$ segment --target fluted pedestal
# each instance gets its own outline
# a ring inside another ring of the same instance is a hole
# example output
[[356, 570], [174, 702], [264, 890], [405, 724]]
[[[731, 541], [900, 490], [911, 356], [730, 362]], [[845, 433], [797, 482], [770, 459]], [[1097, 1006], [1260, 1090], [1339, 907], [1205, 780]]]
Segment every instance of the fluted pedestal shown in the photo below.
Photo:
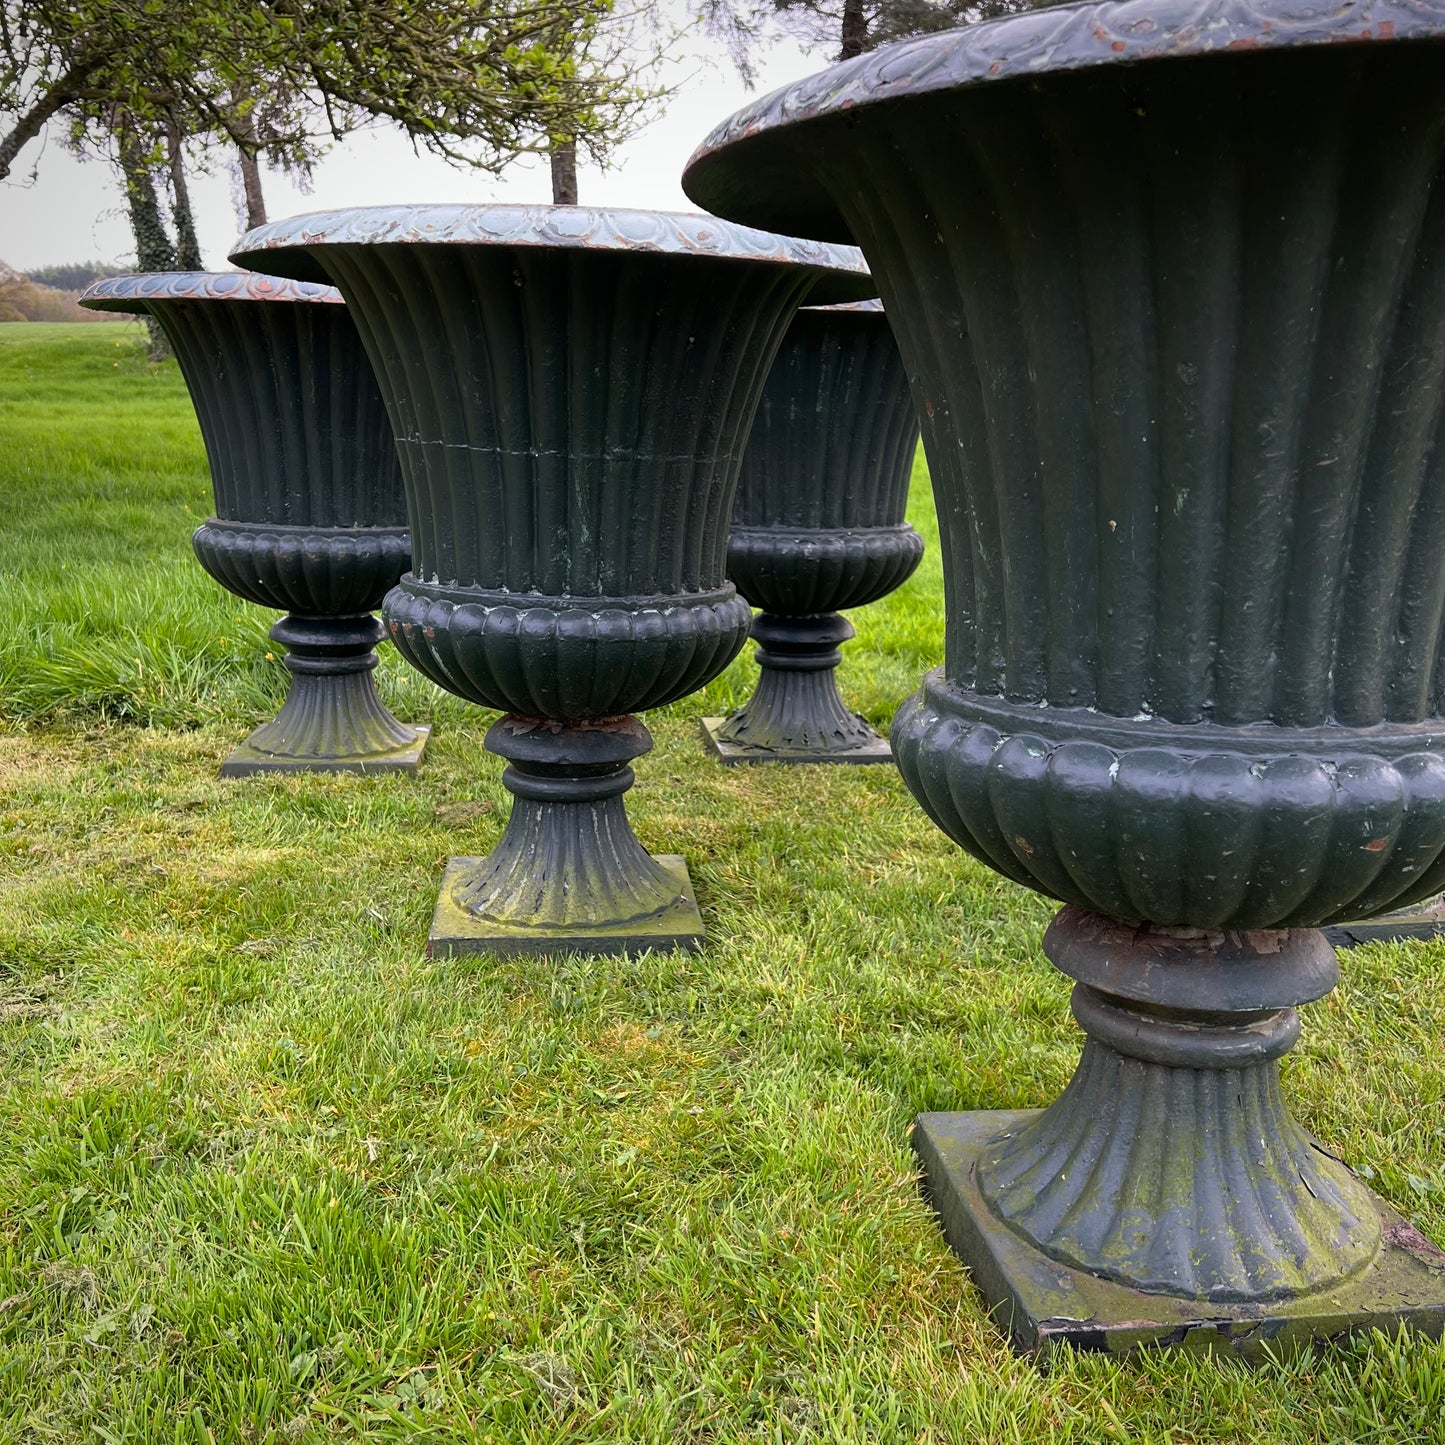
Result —
[[1151, 1343], [1225, 1346], [1243, 1355], [1372, 1327], [1390, 1330], [1403, 1323], [1438, 1335], [1445, 1326], [1445, 1257], [1295, 1124], [1282, 1097], [1277, 1062], [1301, 1033], [1295, 1005], [1328, 993], [1339, 976], [1332, 950], [1317, 929], [1243, 931], [1133, 928], [1071, 906], [1058, 915], [1045, 937], [1045, 953], [1076, 982], [1071, 1007], [1087, 1038], [1075, 1078], [1046, 1110], [922, 1115], [914, 1130], [930, 1193], [952, 1245], [965, 1255], [995, 1314], [1021, 1348], [1037, 1349], [1060, 1343], [1115, 1350]]
[[453, 857], [445, 875], [429, 942], [432, 955], [486, 952], [498, 954], [564, 952], [631, 954], [650, 949], [697, 949], [704, 939], [703, 924], [681, 855], [650, 856], [633, 834], [622, 799], [635, 780], [630, 762], [652, 748], [647, 728], [633, 716], [566, 724], [509, 715], [489, 729], [487, 747], [510, 762], [502, 781], [516, 799], [500, 844], [486, 858]]
[[430, 726], [410, 727], [396, 719], [378, 696], [372, 674], [378, 664], [376, 647], [386, 632], [375, 615], [364, 613], [351, 617], [289, 615], [271, 627], [270, 638], [287, 649], [284, 662], [293, 677], [281, 713], [257, 729], [221, 764], [221, 777], [237, 777], [272, 771], [415, 772], [431, 732]]
[[726, 718], [703, 718], [704, 731], [720, 759], [727, 764], [770, 761], [875, 763], [893, 760], [888, 744], [863, 718], [847, 709], [837, 688], [836, 671], [842, 659], [840, 645], [856, 635], [848, 620], [835, 612], [809, 617], [789, 617], [763, 613], [754, 619], [751, 630], [760, 671], [757, 689], [745, 705]]

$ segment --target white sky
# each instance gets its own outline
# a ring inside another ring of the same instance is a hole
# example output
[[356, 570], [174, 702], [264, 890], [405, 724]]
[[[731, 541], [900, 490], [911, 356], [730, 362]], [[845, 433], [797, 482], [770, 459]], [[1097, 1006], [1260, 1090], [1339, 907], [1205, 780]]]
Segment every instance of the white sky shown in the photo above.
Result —
[[[680, 188], [679, 177], [686, 160], [712, 127], [755, 96], [821, 69], [830, 57], [781, 39], [769, 43], [758, 59], [758, 90], [747, 92], [720, 46], [694, 38], [665, 68], [664, 82], [677, 88], [656, 120], [621, 148], [606, 173], [584, 164], [578, 181], [581, 203], [695, 211]], [[59, 129], [21, 151], [8, 182], [0, 184], [0, 259], [21, 270], [65, 262], [114, 261], [134, 255], [122, 198], [110, 166], [102, 161], [81, 161], [65, 150]], [[269, 217], [344, 206], [418, 202], [549, 202], [551, 180], [545, 159], [516, 162], [502, 177], [452, 166], [428, 154], [416, 155], [404, 136], [392, 129], [361, 133], [334, 147], [317, 167], [307, 195], [278, 173], [264, 175]], [[205, 261], [211, 269], [227, 269], [226, 252], [241, 230], [232, 196], [233, 184], [226, 156], [219, 153], [215, 174], [190, 176], [192, 200]]]

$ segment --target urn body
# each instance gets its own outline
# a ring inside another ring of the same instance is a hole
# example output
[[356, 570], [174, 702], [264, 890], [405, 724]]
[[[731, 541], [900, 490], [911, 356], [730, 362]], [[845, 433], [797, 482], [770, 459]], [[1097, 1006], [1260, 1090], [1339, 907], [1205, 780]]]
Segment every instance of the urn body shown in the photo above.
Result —
[[632, 713], [684, 698], [726, 668], [746, 638], [751, 612], [724, 574], [727, 524], [743, 448], [768, 366], [792, 313], [815, 285], [830, 278], [852, 297], [870, 290], [856, 257], [699, 218], [576, 208], [426, 207], [311, 217], [252, 232], [237, 253], [257, 265], [333, 279], [358, 320], [395, 428], [412, 521], [413, 567], [385, 600], [385, 621], [401, 654], [446, 690], [507, 715], [489, 732], [487, 745], [510, 761], [503, 779], [517, 799], [505, 836], [488, 858], [453, 860], [431, 938], [434, 951], [623, 951], [700, 942], [702, 925], [680, 858], [652, 859], [632, 835], [621, 801], [649, 735]]
[[260, 729], [223, 765], [223, 776], [279, 770], [412, 770], [427, 734], [397, 722], [377, 696], [371, 676], [382, 631], [372, 613], [408, 565], [410, 552], [402, 481], [391, 428], [359, 337], [339, 295], [332, 288], [236, 274], [175, 273], [120, 278], [95, 284], [82, 300], [92, 308], [150, 313], [169, 338], [195, 405], [212, 477], [215, 514], [193, 534], [194, 554], [213, 579], [246, 601], [292, 614], [274, 627], [272, 638], [286, 646], [292, 684], [283, 713]]
[[1046, 9], [888, 48], [761, 101], [722, 126], [690, 162], [689, 193], [727, 215], [858, 242], [874, 272], [908, 370], [939, 509], [948, 608], [945, 663], [900, 710], [891, 736], [901, 773], [932, 819], [965, 849], [1008, 877], [1067, 903], [1044, 947], [1075, 984], [1073, 1013], [1090, 1040], [1066, 1095], [1040, 1115], [925, 1116], [915, 1136], [948, 1234], [1020, 1344], [1122, 1349], [1150, 1340], [1210, 1341], [1242, 1350], [1379, 1326], [1445, 1329], [1445, 1280], [1437, 1253], [1298, 1130], [1282, 1107], [1275, 1062], [1299, 1033], [1295, 1008], [1333, 985], [1320, 925], [1410, 904], [1445, 884], [1445, 453], [1437, 444], [1445, 382], [1445, 89], [1437, 80], [1445, 6], [1388, 2], [1301, 11], [1258, 0], [1108, 0]]
[[761, 677], [754, 695], [728, 719], [705, 719], [705, 731], [724, 762], [868, 762], [889, 760], [888, 744], [844, 705], [835, 681], [840, 645], [854, 634], [842, 611], [876, 601], [907, 581], [922, 556], [923, 540], [905, 520], [908, 485], [919, 434], [905, 373], [882, 308], [867, 302], [849, 306], [804, 308], [794, 319], [766, 382], [744, 456], [728, 544], [727, 573], [745, 599], [763, 612], [752, 627]]

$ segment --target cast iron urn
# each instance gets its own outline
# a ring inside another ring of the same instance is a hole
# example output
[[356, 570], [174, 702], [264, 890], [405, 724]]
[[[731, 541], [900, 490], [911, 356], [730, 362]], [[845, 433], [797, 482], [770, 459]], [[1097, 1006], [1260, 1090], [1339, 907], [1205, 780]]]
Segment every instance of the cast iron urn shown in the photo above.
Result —
[[1048, 1110], [921, 1116], [914, 1138], [948, 1237], [1018, 1345], [1121, 1349], [1154, 1340], [1246, 1350], [1403, 1324], [1438, 1333], [1445, 1322], [1445, 1258], [1289, 1117], [1277, 1069], [1301, 1029], [1296, 1007], [1332, 989], [1338, 964], [1320, 926], [1410, 904], [1445, 884], [1445, 131], [1445, 5], [1438, 0], [1305, 6], [1272, 0], [1136, 0], [1045, 9], [885, 48], [764, 99], [724, 124], [691, 160], [685, 183], [694, 199], [736, 219], [860, 245], [874, 273], [910, 377], [938, 503], [947, 587], [946, 662], [898, 712], [891, 738], [902, 775], [933, 820], [975, 858], [1066, 905], [1045, 934], [1044, 952], [1074, 982], [1073, 1013], [1088, 1038], [1074, 1080]]
[[880, 305], [866, 302], [799, 310], [768, 377], [743, 460], [728, 546], [727, 574], [750, 605], [762, 609], [751, 625], [760, 675], [754, 695], [729, 717], [703, 719], [705, 734], [723, 762], [890, 762], [888, 743], [844, 704], [835, 681], [841, 645], [855, 635], [842, 611], [878, 600], [908, 580], [923, 554], [923, 539], [903, 520], [918, 432], [904, 368]]
[[744, 643], [752, 614], [724, 574], [727, 526], [744, 445], [768, 367], [797, 306], [815, 292], [836, 301], [874, 294], [856, 252], [744, 230], [707, 217], [563, 207], [429, 206], [334, 212], [275, 223], [243, 237], [234, 257], [267, 270], [338, 285], [361, 329], [396, 429], [413, 528], [414, 568], [387, 597], [383, 614], [398, 650], [440, 687], [505, 714], [487, 733], [487, 746], [508, 761], [503, 780], [516, 799], [502, 839], [486, 858], [453, 858], [445, 876], [430, 940], [432, 952], [629, 952], [699, 944], [703, 927], [682, 857], [649, 855], [631, 831], [622, 800], [651, 735], [635, 713], [686, 697], [723, 671]]
[[90, 309], [151, 314], [170, 340], [197, 412], [213, 480], [216, 513], [192, 537], [197, 559], [216, 582], [251, 603], [288, 612], [271, 630], [293, 678], [279, 716], [259, 727], [221, 766], [222, 777], [277, 771], [415, 771], [431, 729], [399, 723], [379, 698], [372, 676], [384, 631], [373, 611], [410, 562], [404, 492], [390, 424], [354, 324], [334, 288], [242, 273], [181, 273], [131, 275], [96, 282], [80, 299]]

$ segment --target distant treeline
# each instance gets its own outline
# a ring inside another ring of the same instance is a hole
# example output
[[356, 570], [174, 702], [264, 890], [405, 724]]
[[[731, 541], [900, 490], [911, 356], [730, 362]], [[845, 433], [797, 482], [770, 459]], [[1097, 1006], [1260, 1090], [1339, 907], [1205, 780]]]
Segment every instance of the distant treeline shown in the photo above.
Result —
[[44, 266], [24, 271], [25, 277], [40, 286], [63, 291], [80, 291], [97, 279], [124, 273], [132, 268], [99, 261]]
[[76, 302], [79, 292], [92, 281], [102, 276], [117, 274], [127, 269], [101, 263], [81, 263], [40, 268], [28, 273], [22, 273], [0, 261], [0, 322], [88, 322], [117, 319], [113, 313], [99, 313], [81, 309]]

